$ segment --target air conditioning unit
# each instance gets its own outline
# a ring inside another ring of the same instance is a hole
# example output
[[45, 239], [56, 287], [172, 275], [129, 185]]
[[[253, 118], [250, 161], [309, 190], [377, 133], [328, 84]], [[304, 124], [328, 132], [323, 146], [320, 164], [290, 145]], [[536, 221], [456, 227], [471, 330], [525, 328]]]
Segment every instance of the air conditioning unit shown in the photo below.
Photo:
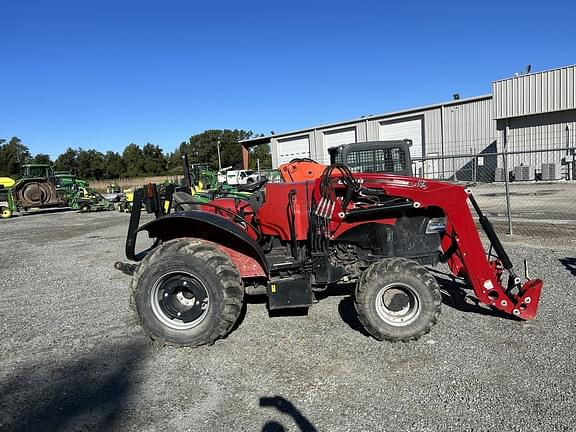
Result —
[[494, 181], [497, 182], [502, 182], [506, 181], [505, 178], [506, 173], [504, 168], [495, 168], [495, 177]]
[[516, 166], [514, 169], [514, 175], [515, 181], [531, 181], [535, 179], [535, 171], [533, 167], [524, 165], [520, 165], [522, 166]]
[[559, 171], [556, 163], [543, 163], [542, 166], [542, 179], [543, 181], [552, 180], [557, 180]]

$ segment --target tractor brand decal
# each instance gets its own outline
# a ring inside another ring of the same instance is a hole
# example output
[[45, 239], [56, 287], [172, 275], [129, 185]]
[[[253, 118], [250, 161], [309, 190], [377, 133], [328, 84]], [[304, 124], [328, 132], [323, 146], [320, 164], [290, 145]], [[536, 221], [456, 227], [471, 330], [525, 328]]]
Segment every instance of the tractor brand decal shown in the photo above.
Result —
[[418, 180], [417, 182], [411, 184], [412, 187], [416, 187], [422, 189], [426, 189], [428, 188], [428, 184], [426, 181], [422, 180]]

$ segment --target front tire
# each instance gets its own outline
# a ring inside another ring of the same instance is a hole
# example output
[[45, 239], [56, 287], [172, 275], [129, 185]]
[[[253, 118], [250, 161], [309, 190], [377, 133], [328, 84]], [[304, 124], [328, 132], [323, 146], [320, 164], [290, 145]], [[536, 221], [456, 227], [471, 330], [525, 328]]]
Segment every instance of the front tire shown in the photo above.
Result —
[[360, 321], [368, 332], [375, 338], [379, 340], [400, 341], [416, 340], [430, 331], [431, 327], [435, 324], [440, 313], [441, 297], [439, 286], [430, 272], [416, 262], [406, 259], [396, 258], [382, 260], [371, 265], [363, 274], [355, 290], [354, 304]]
[[210, 344], [229, 333], [237, 320], [242, 308], [244, 291], [238, 271], [227, 256], [211, 244], [198, 240], [178, 240], [168, 241], [150, 253], [139, 265], [134, 274], [131, 286], [134, 305], [143, 327], [152, 339], [160, 343], [181, 346], [195, 346]]
[[0, 207], [0, 217], [4, 219], [8, 219], [8, 218], [12, 217], [12, 211], [10, 208], [6, 207]]

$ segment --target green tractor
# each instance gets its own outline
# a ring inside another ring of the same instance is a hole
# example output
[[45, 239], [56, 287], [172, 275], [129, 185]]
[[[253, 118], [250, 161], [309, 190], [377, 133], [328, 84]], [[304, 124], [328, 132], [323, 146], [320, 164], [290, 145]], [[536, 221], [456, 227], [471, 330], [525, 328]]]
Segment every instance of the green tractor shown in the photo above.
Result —
[[58, 190], [57, 179], [51, 166], [47, 164], [27, 164], [22, 166], [22, 175], [9, 190], [12, 197], [13, 203], [12, 207], [13, 211], [18, 210], [22, 210], [26, 211], [31, 208], [41, 208], [66, 207], [67, 203], [64, 191]]
[[27, 211], [32, 208], [70, 207], [72, 209], [84, 211], [109, 210], [113, 205], [96, 192], [89, 190], [87, 181], [79, 179], [68, 171], [54, 171], [50, 164], [27, 164], [22, 166], [22, 174], [17, 181], [6, 177], [0, 178], [0, 217], [9, 218], [17, 211]]
[[210, 170], [210, 164], [189, 164], [188, 155], [184, 154], [182, 158], [184, 170], [184, 179], [186, 186], [185, 188], [176, 188], [170, 195], [174, 192], [186, 192], [192, 196], [195, 203], [206, 203], [218, 197], [245, 198], [249, 197], [254, 187], [254, 183], [243, 185], [231, 186], [227, 184], [220, 183], [218, 180], [218, 172]]
[[56, 180], [57, 188], [60, 190], [71, 191], [81, 187], [88, 188], [90, 184], [86, 181], [78, 178], [73, 174], [69, 171], [55, 171], [54, 176]]

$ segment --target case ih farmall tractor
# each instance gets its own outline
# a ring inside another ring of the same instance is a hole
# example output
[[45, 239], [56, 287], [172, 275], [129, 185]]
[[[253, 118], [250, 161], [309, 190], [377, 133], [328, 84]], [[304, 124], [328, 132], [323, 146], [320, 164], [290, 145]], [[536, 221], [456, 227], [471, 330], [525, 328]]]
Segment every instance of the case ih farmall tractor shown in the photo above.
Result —
[[[246, 294], [266, 294], [270, 310], [311, 307], [317, 294], [336, 284], [344, 284], [350, 288], [358, 318], [368, 332], [378, 340], [401, 341], [415, 340], [427, 333], [438, 319], [441, 305], [440, 289], [432, 273], [425, 267], [447, 261], [452, 273], [471, 284], [477, 298], [485, 304], [518, 318], [527, 320], [535, 318], [543, 282], [538, 279], [522, 279], [516, 275], [511, 262], [490, 223], [480, 210], [469, 190], [458, 185], [398, 175], [353, 173], [344, 165], [323, 166], [305, 161], [296, 161], [280, 168], [284, 183], [263, 183], [248, 199], [220, 198], [202, 204], [194, 203], [188, 194], [174, 193], [172, 206], [177, 211], [163, 216], [155, 186], [151, 185], [137, 191], [135, 200], [144, 202], [148, 210], [158, 217], [139, 228], [140, 210], [132, 211], [126, 246], [127, 257], [138, 264], [116, 263], [116, 268], [133, 275], [131, 283], [131, 300], [144, 328], [153, 339], [163, 344], [194, 346], [211, 343], [229, 333], [240, 315]], [[474, 208], [495, 254], [485, 254], [468, 202]], [[135, 253], [137, 233], [145, 230], [154, 241], [150, 249]]]

